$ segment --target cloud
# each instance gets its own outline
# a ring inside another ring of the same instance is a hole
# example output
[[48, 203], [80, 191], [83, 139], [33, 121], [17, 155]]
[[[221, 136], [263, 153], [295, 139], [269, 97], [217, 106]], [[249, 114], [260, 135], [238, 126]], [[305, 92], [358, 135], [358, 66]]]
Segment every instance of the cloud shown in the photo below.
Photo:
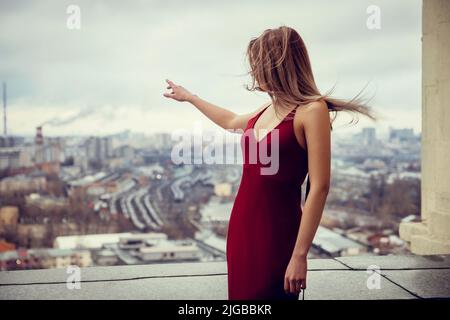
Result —
[[[249, 40], [266, 29], [284, 24], [294, 27], [301, 33], [308, 47], [318, 85], [324, 93], [337, 81], [337, 96], [350, 98], [370, 81], [369, 92], [376, 92], [376, 108], [389, 114], [407, 114], [416, 117], [416, 121], [404, 121], [405, 117], [390, 120], [389, 125], [406, 126], [420, 124], [420, 93], [421, 43], [420, 0], [378, 1], [381, 11], [382, 30], [368, 30], [366, 26], [368, 0], [324, 1], [194, 1], [188, 3], [184, 1], [76, 1], [81, 9], [81, 31], [71, 31], [66, 28], [66, 8], [72, 1], [44, 1], [1, 1], [0, 8], [0, 78], [8, 81], [11, 120], [10, 127], [13, 132], [20, 133], [39, 124], [34, 116], [38, 111], [48, 119], [64, 119], [61, 114], [78, 114], [87, 106], [93, 106], [102, 111], [51, 129], [56, 135], [63, 132], [92, 133], [109, 117], [108, 130], [125, 127], [149, 131], [171, 130], [181, 123], [202, 119], [202, 115], [186, 105], [179, 105], [162, 97], [167, 77], [179, 82], [204, 98], [238, 112], [250, 112], [267, 100], [267, 96], [247, 92], [242, 87], [249, 79], [243, 75], [247, 69], [244, 53]], [[118, 116], [120, 110], [128, 111], [129, 116]]]

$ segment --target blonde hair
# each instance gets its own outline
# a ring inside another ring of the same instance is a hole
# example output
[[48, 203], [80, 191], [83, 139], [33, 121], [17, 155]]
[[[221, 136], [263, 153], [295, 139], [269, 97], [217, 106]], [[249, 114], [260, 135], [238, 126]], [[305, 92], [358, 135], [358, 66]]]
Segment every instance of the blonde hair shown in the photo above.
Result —
[[370, 118], [375, 119], [372, 113], [361, 97], [361, 92], [351, 100], [336, 99], [330, 96], [331, 91], [321, 94], [317, 87], [315, 82], [307, 49], [300, 35], [294, 29], [284, 26], [278, 28], [265, 30], [260, 36], [251, 40], [247, 49], [247, 55], [250, 66], [250, 73], [252, 80], [251, 86], [247, 86], [247, 90], [267, 92], [271, 98], [275, 111], [279, 112], [278, 108], [295, 105], [300, 106], [316, 101], [323, 100], [327, 103], [329, 110], [336, 116], [337, 112], [344, 111], [350, 112], [354, 115], [352, 122], [358, 119], [358, 114], [362, 114]]

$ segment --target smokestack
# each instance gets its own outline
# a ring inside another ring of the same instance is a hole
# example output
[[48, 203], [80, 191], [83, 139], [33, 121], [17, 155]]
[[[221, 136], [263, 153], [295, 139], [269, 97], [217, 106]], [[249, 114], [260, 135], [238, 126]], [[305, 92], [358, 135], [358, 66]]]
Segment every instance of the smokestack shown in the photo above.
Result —
[[7, 91], [6, 82], [3, 82], [3, 121], [4, 135], [7, 136]]
[[37, 145], [42, 145], [43, 143], [44, 138], [43, 137], [42, 130], [42, 126], [38, 126], [37, 128], [36, 126], [36, 130], [35, 143]]

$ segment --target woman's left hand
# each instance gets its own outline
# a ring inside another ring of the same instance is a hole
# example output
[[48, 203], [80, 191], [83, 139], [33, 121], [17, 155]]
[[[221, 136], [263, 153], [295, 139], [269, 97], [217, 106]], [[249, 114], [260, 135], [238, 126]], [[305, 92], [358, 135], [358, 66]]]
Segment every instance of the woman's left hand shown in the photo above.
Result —
[[298, 295], [302, 289], [306, 289], [307, 260], [307, 257], [298, 257], [292, 256], [285, 273], [284, 288], [285, 292]]

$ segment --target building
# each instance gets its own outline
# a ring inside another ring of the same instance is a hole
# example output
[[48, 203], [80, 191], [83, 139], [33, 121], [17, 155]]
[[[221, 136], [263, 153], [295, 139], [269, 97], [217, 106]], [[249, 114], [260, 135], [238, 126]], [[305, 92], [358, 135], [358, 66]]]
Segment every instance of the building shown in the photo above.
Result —
[[407, 142], [414, 141], [416, 138], [413, 129], [411, 128], [396, 129], [390, 128], [389, 133], [389, 141], [392, 142]]
[[46, 236], [48, 231], [48, 226], [44, 224], [40, 224], [32, 223], [34, 224], [22, 223], [17, 224], [17, 235], [19, 239], [20, 246], [33, 247], [42, 247]]
[[1, 252], [12, 251], [16, 249], [16, 248], [15, 244], [7, 242], [8, 241], [0, 240], [0, 254]]
[[215, 225], [227, 225], [229, 221], [233, 205], [233, 202], [229, 201], [225, 202], [220, 201], [220, 198], [216, 196], [212, 198], [207, 204], [203, 206], [200, 212], [202, 216], [201, 221], [202, 225], [207, 227], [211, 227]]
[[16, 147], [10, 147], [6, 148], [0, 148], [0, 170], [8, 169], [12, 168], [12, 169], [21, 167], [20, 166], [20, 160], [21, 152], [20, 148]]
[[161, 240], [154, 244], [147, 245], [139, 248], [135, 254], [138, 258], [147, 263], [156, 262], [183, 261], [196, 260], [200, 260], [200, 251], [195, 242], [191, 241], [173, 241]]
[[365, 127], [358, 133], [354, 134], [352, 138], [353, 142], [360, 145], [365, 147], [374, 145], [377, 140], [376, 137], [376, 129], [373, 127]]
[[0, 253], [0, 271], [11, 270], [43, 269], [52, 268], [66, 268], [71, 265], [76, 265], [80, 267], [87, 267], [92, 264], [91, 255], [88, 250], [49, 249], [19, 249], [21, 250], [7, 251]]
[[112, 137], [91, 137], [86, 140], [85, 144], [87, 159], [91, 163], [103, 164], [105, 160], [113, 156]]
[[3, 178], [5, 179], [0, 180], [0, 193], [15, 192], [19, 192], [19, 191], [24, 193], [35, 192], [46, 190], [47, 186], [47, 180], [45, 176], [41, 174], [35, 173], [37, 174], [25, 175], [19, 175]]
[[57, 143], [52, 142], [48, 144], [36, 146], [35, 153], [35, 163], [38, 164], [60, 162], [61, 160], [61, 146]]
[[23, 137], [15, 136], [9, 136], [11, 135], [6, 136], [2, 135], [4, 136], [0, 136], [0, 148], [15, 147], [20, 145], [23, 144], [24, 140], [24, 138]]
[[[165, 233], [151, 232], [153, 233], [127, 233], [99, 234], [75, 236], [62, 236], [55, 239], [54, 247], [63, 250], [90, 250], [93, 257], [94, 262], [99, 265], [136, 264], [175, 261], [186, 261], [199, 260], [201, 257], [201, 252], [194, 241], [188, 240], [168, 240]], [[86, 257], [83, 263], [73, 258], [69, 261], [73, 264], [81, 265], [91, 261]], [[67, 265], [68, 258], [58, 260], [58, 266]]]
[[214, 192], [217, 196], [224, 197], [228, 197], [231, 195], [232, 191], [232, 185], [229, 183], [219, 183], [214, 185]]
[[127, 234], [120, 237], [118, 244], [121, 249], [137, 249], [142, 247], [148, 244], [153, 245], [159, 242], [159, 241], [163, 241], [167, 240], [167, 235], [164, 233], [137, 233], [135, 234]]
[[195, 241], [191, 240], [168, 240], [166, 234], [162, 233], [138, 233], [121, 237], [117, 246], [110, 246], [112, 248], [123, 262], [127, 264], [152, 263], [175, 261], [186, 261], [199, 260], [201, 257], [201, 251], [197, 246]]
[[376, 141], [376, 129], [372, 127], [365, 127], [367, 128], [363, 128], [361, 133], [362, 143], [365, 145], [373, 145]]
[[329, 229], [319, 226], [315, 237], [313, 241], [313, 247], [325, 253], [330, 256], [334, 257], [341, 256], [358, 255], [363, 254], [367, 252], [367, 247], [357, 242]]
[[104, 250], [97, 251], [94, 256], [94, 261], [96, 265], [101, 266], [110, 266], [117, 265], [119, 261], [118, 257], [114, 251], [110, 249], [102, 249]]
[[151, 143], [151, 145], [152, 149], [157, 150], [170, 150], [173, 144], [172, 138], [170, 134], [166, 133], [155, 133], [155, 134], [148, 138]]
[[128, 145], [123, 145], [121, 146], [116, 148], [113, 153], [114, 155], [114, 157], [123, 158], [127, 161], [131, 161], [135, 156], [135, 152], [134, 148]]
[[35, 142], [34, 145], [34, 163], [38, 165], [49, 163], [59, 163], [62, 159], [62, 153], [61, 151], [63, 147], [61, 139], [57, 138], [50, 138], [44, 139], [42, 128], [42, 125], [36, 128]]
[[96, 234], [84, 235], [64, 236], [60, 236], [55, 238], [54, 243], [54, 248], [63, 249], [74, 249], [78, 248], [87, 249], [102, 249], [105, 244], [118, 243], [121, 237], [129, 236], [133, 234], [129, 233], [112, 233], [110, 234]]
[[9, 226], [16, 227], [18, 222], [19, 216], [19, 208], [14, 206], [5, 206], [0, 208], [0, 232], [5, 226]]
[[67, 198], [63, 197], [58, 197], [41, 195], [37, 193], [32, 193], [32, 194], [25, 196], [25, 203], [28, 207], [32, 206], [39, 209], [44, 211], [55, 210], [60, 210], [66, 208], [69, 204]]

